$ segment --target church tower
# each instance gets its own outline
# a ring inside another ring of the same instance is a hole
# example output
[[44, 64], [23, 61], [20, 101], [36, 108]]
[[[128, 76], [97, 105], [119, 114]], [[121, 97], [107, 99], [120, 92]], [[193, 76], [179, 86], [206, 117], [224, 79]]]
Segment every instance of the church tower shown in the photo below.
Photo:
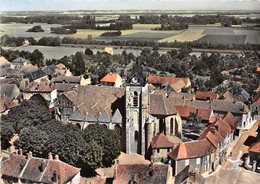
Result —
[[137, 61], [133, 66], [132, 71], [128, 74], [126, 82], [126, 153], [132, 153], [145, 154], [145, 118], [147, 114], [148, 110], [147, 108], [148, 104], [148, 92], [145, 87], [146, 81], [146, 75], [143, 71], [141, 64]]

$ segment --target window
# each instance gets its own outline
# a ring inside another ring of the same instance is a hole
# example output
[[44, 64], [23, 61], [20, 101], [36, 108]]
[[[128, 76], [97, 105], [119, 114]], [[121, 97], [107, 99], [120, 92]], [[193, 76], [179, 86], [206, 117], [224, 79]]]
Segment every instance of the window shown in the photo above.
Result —
[[135, 131], [134, 138], [136, 142], [138, 139], [138, 131]]
[[133, 98], [133, 106], [137, 107], [138, 105], [138, 94], [135, 90]]
[[199, 165], [201, 161], [201, 159], [200, 158], [196, 158], [196, 165]]
[[158, 147], [157, 149], [157, 153], [160, 153], [160, 149]]
[[170, 121], [170, 133], [173, 134], [173, 118], [171, 118]]
[[189, 160], [187, 158], [185, 161], [185, 166], [188, 166], [189, 164]]
[[172, 150], [169, 148], [167, 148], [167, 152], [170, 152]]

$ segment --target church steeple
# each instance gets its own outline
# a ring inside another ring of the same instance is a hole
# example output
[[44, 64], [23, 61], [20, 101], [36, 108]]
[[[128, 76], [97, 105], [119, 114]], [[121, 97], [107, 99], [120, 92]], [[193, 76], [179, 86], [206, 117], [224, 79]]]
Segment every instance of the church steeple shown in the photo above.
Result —
[[131, 85], [144, 86], [146, 83], [146, 72], [143, 71], [143, 68], [140, 61], [138, 59], [137, 61], [133, 63], [133, 65], [132, 69], [127, 75], [126, 85]]

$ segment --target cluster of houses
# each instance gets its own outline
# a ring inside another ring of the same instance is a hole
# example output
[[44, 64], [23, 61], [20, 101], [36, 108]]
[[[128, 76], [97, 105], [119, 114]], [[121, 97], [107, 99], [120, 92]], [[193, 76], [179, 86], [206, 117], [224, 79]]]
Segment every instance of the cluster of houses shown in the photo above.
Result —
[[[50, 110], [56, 119], [66, 124], [70, 123], [75, 125], [80, 129], [85, 129], [89, 124], [98, 123], [119, 133], [123, 144], [122, 151], [129, 155], [134, 154], [143, 155], [150, 162], [142, 165], [134, 164], [123, 165], [117, 164], [113, 175], [114, 183], [142, 182], [144, 178], [152, 183], [165, 183], [204, 182], [202, 175], [206, 175], [214, 171], [219, 164], [223, 164], [230, 152], [229, 147], [233, 140], [240, 135], [240, 130], [249, 129], [260, 117], [260, 98], [254, 100], [250, 107], [238, 100], [229, 92], [220, 95], [216, 93], [197, 91], [193, 93], [182, 92], [191, 90], [191, 81], [187, 78], [181, 78], [149, 75], [144, 72], [139, 62], [134, 63], [131, 71], [127, 72], [123, 80], [119, 74], [109, 73], [101, 79], [99, 85], [91, 85], [90, 79], [82, 76], [73, 76], [67, 68], [61, 64], [37, 68], [29, 64], [26, 60], [19, 58], [10, 62], [1, 57], [0, 61], [1, 93], [1, 113], [5, 113], [23, 100], [28, 100], [33, 94], [40, 94], [50, 103]], [[30, 166], [43, 171], [37, 175], [38, 179], [30, 182], [43, 182], [45, 170], [51, 170], [52, 163], [59, 162], [60, 168], [63, 162], [37, 158], [29, 159], [21, 155], [13, 155], [9, 158], [1, 162], [1, 166], [8, 170], [9, 164], [21, 163], [18, 167], [22, 168], [14, 175], [10, 176], [7, 171], [2, 174], [2, 178], [19, 178], [21, 182], [28, 181], [25, 173], [30, 164], [41, 164], [38, 166]], [[184, 133], [184, 125], [188, 125], [191, 117], [197, 117], [198, 124], [203, 125], [197, 132]], [[79, 169], [70, 166], [73, 174], [70, 178], [78, 178]], [[58, 173], [49, 173], [50, 179], [47, 181], [54, 181]], [[251, 151], [256, 151], [260, 144], [252, 145]], [[188, 135], [191, 139], [187, 140], [183, 138]], [[252, 159], [257, 160], [253, 153]], [[16, 159], [21, 161], [14, 161]]]

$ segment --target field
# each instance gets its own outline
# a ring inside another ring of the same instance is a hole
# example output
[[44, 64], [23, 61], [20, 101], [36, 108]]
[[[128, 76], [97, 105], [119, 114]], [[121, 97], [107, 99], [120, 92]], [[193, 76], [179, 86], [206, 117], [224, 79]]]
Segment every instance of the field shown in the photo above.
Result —
[[204, 29], [188, 29], [177, 35], [160, 40], [158, 41], [163, 42], [167, 42], [182, 41], [182, 42], [185, 41], [194, 41], [199, 39], [205, 35], [202, 34], [203, 30]]
[[64, 37], [87, 38], [90, 34], [93, 39], [100, 40], [108, 41], [113, 40], [152, 40], [162, 42], [186, 41], [195, 41], [197, 40], [202, 41], [222, 43], [243, 43], [260, 44], [260, 30], [252, 30], [244, 28], [234, 27], [228, 28], [219, 26], [221, 24], [195, 25], [190, 25], [188, 29], [179, 31], [171, 30], [170, 31], [152, 30], [150, 29], [161, 26], [158, 24], [134, 24], [132, 30], [122, 30], [122, 36], [118, 37], [99, 37], [105, 30], [78, 29], [76, 34], [68, 35], [58, 35], [50, 33], [50, 27], [57, 27], [62, 25], [56, 24], [40, 24], [46, 32], [35, 33], [27, 32], [25, 31], [34, 26], [39, 24], [21, 24], [13, 23], [11, 24], [0, 24], [0, 36], [6, 34], [16, 36], [29, 37], [33, 37], [37, 40], [44, 36], [58, 36], [62, 38]]

